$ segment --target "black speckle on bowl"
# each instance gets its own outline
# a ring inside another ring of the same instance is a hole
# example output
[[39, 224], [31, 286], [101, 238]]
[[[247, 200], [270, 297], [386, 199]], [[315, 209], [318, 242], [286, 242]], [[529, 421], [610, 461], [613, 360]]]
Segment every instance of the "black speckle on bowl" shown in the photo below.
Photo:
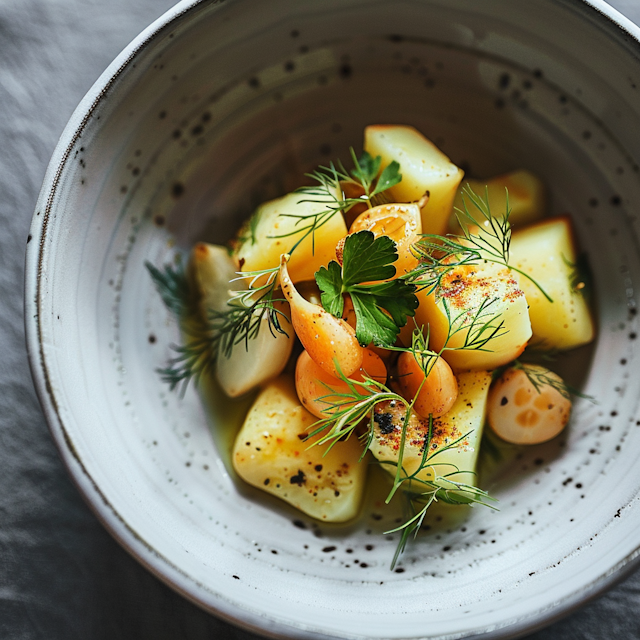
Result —
[[181, 197], [184, 193], [185, 192], [185, 188], [183, 184], [179, 182], [175, 182], [177, 183], [174, 183], [171, 189], [171, 195], [176, 199]]

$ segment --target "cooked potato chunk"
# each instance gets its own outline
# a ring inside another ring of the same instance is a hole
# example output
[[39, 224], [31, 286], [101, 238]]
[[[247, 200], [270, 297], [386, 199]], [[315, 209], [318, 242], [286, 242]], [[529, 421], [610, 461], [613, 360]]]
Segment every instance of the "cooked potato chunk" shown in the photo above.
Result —
[[299, 403], [293, 381], [282, 375], [269, 384], [261, 393], [250, 410], [236, 440], [233, 451], [233, 465], [240, 477], [248, 483], [280, 498], [314, 518], [328, 522], [342, 522], [357, 516], [365, 484], [366, 462], [358, 463], [363, 449], [356, 437], [340, 442], [328, 451], [322, 446], [308, 448], [311, 442], [303, 442], [308, 428], [317, 420]]
[[520, 276], [520, 284], [528, 302], [534, 341], [540, 343], [544, 348], [569, 349], [589, 343], [595, 335], [595, 327], [584, 293], [584, 282], [576, 268], [577, 254], [570, 218], [565, 216], [545, 220], [513, 234], [510, 253], [510, 264], [522, 270], [536, 280], [554, 302], [549, 302], [537, 286], [527, 278]]
[[[306, 197], [298, 193], [291, 193], [278, 199], [267, 202], [260, 206], [240, 234], [244, 239], [239, 243], [235, 254], [243, 271], [256, 271], [279, 266], [281, 254], [290, 253], [291, 257], [288, 267], [292, 281], [313, 280], [316, 271], [335, 257], [335, 248], [338, 241], [346, 235], [347, 231], [343, 216], [339, 211], [333, 215], [312, 234], [308, 235], [292, 253], [291, 248], [305, 235], [305, 230], [312, 221], [311, 217], [306, 221], [294, 216], [309, 216], [326, 211], [326, 205], [308, 202], [300, 202]], [[337, 199], [342, 196], [337, 188], [334, 193]]]
[[[506, 191], [508, 190], [510, 213], [510, 223], [517, 229], [538, 220], [545, 215], [546, 201], [544, 183], [534, 174], [525, 170], [518, 170], [486, 180], [478, 180], [464, 179], [454, 201], [454, 207], [464, 210], [462, 194], [463, 188], [468, 185], [476, 194], [484, 199], [487, 192], [490, 210], [493, 217], [502, 218], [506, 211]], [[476, 219], [477, 224], [486, 224], [486, 220], [478, 210], [466, 199], [468, 212]], [[454, 214], [451, 218], [450, 229], [456, 233], [459, 228], [457, 217]]]
[[365, 128], [364, 147], [373, 157], [382, 156], [382, 169], [395, 160], [400, 164], [402, 181], [389, 190], [391, 198], [399, 202], [412, 202], [420, 200], [425, 193], [429, 192], [428, 201], [421, 211], [423, 232], [429, 234], [442, 234], [446, 231], [455, 196], [463, 176], [463, 171], [456, 166], [431, 142], [413, 127], [400, 125], [372, 125]]
[[[521, 354], [531, 336], [531, 329], [525, 296], [521, 290], [517, 274], [498, 264], [484, 261], [480, 264], [457, 266], [443, 275], [440, 286], [430, 294], [427, 289], [416, 293], [420, 303], [415, 317], [417, 325], [425, 330], [429, 327], [431, 348], [438, 352], [447, 344], [442, 356], [454, 369], [493, 369], [509, 362]], [[487, 338], [486, 344], [476, 346]], [[462, 349], [466, 345], [470, 347]]]
[[572, 406], [569, 397], [557, 390], [563, 386], [562, 379], [556, 374], [541, 366], [535, 365], [523, 365], [537, 382], [539, 389], [534, 385], [526, 371], [521, 368], [508, 368], [491, 388], [488, 405], [488, 422], [495, 433], [505, 441], [516, 444], [536, 444], [548, 441], [558, 435], [568, 423]]
[[[486, 371], [461, 372], [457, 376], [458, 396], [450, 411], [438, 418], [433, 418], [432, 440], [426, 444], [429, 429], [429, 419], [419, 417], [415, 412], [411, 413], [407, 430], [403, 459], [403, 466], [408, 475], [416, 472], [421, 465], [424, 448], [428, 443], [430, 456], [466, 435], [459, 444], [438, 454], [418, 475], [419, 479], [430, 480], [436, 475], [445, 475], [458, 469], [463, 472], [452, 477], [455, 481], [473, 485], [477, 483], [474, 474], [486, 413], [487, 397], [491, 380], [491, 373]], [[379, 461], [397, 463], [406, 408], [402, 404], [392, 400], [379, 403], [374, 409], [375, 433], [369, 449]], [[382, 467], [395, 476], [396, 464], [386, 464]]]

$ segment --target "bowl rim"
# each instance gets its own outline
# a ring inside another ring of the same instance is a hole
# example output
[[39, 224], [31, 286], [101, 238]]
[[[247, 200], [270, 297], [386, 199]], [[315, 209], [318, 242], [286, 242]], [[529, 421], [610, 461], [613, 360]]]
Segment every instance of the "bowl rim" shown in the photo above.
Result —
[[[41, 280], [43, 254], [49, 222], [57, 190], [74, 146], [109, 90], [142, 51], [155, 40], [174, 27], [179, 19], [203, 5], [213, 6], [243, 0], [180, 0], [133, 39], [116, 57], [90, 88], [72, 114], [57, 143], [47, 168], [30, 226], [25, 262], [24, 293], [24, 317], [27, 353], [34, 386], [50, 432], [70, 476], [85, 502], [114, 539], [134, 558], [155, 576], [175, 591], [204, 610], [238, 627], [260, 635], [274, 638], [313, 639], [335, 638], [238, 609], [234, 604], [222, 599], [189, 576], [145, 541], [123, 518], [102, 492], [85, 467], [65, 427], [50, 379], [41, 344]], [[594, 581], [575, 590], [548, 610], [540, 610], [498, 628], [493, 626], [477, 630], [472, 638], [516, 638], [539, 630], [563, 618], [597, 597], [635, 571], [640, 565], [640, 545], [634, 551]], [[635, 47], [640, 58], [640, 27], [603, 0], [550, 0], [555, 4], [569, 6], [593, 14], [595, 22], [606, 24]]]

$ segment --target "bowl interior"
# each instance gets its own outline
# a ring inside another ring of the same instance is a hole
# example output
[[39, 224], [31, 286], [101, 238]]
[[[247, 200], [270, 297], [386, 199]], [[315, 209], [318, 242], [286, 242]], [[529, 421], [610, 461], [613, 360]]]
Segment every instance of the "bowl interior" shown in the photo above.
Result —
[[[202, 605], [245, 626], [294, 637], [412, 638], [453, 634], [512, 634], [546, 620], [599, 588], [612, 570], [629, 560], [639, 546], [636, 461], [640, 438], [638, 407], [640, 380], [629, 374], [637, 359], [635, 283], [640, 275], [637, 228], [632, 204], [640, 201], [636, 43], [586, 5], [577, 2], [439, 1], [330, 1], [318, 3], [243, 1], [199, 4], [159, 29], [67, 137], [68, 152], [50, 191], [44, 190], [35, 224], [40, 281], [32, 285], [37, 307], [34, 368], [56, 437], [82, 489], [116, 535], [159, 575]], [[558, 368], [596, 402], [577, 398], [570, 427], [553, 442], [527, 449], [502, 446], [499, 461], [484, 460], [482, 486], [499, 499], [499, 510], [435, 508], [427, 528], [391, 573], [389, 565], [397, 539], [381, 533], [394, 526], [399, 510], [383, 508], [384, 482], [374, 468], [361, 518], [343, 527], [319, 524], [237, 481], [229, 465], [229, 443], [252, 398], [228, 401], [208, 382], [184, 395], [169, 392], [155, 372], [171, 356], [170, 345], [179, 341], [179, 330], [155, 292], [144, 265], [169, 263], [199, 240], [225, 242], [258, 203], [298, 187], [305, 171], [361, 148], [363, 127], [372, 123], [406, 123], [418, 127], [471, 176], [483, 178], [522, 167], [539, 174], [549, 187], [551, 214], [570, 212], [593, 273], [598, 342], [559, 359]]]

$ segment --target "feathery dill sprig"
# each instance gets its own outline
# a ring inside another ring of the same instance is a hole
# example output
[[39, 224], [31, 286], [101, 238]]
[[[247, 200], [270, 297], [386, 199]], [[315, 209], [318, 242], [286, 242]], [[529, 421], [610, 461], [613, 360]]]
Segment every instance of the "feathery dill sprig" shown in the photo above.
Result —
[[[461, 330], [454, 320], [449, 325], [449, 334], [442, 349], [438, 352], [429, 349], [429, 330], [425, 334], [417, 326], [413, 333], [411, 348], [391, 347], [391, 350], [411, 353], [425, 375], [413, 398], [409, 401], [386, 385], [365, 375], [362, 381], [354, 381], [343, 375], [336, 361], [336, 369], [347, 390], [339, 391], [326, 384], [328, 393], [317, 400], [326, 404], [326, 417], [312, 424], [308, 438], [320, 435], [312, 446], [327, 445], [327, 451], [341, 440], [350, 437], [366, 420], [368, 424], [365, 432], [360, 436], [364, 442], [363, 458], [375, 438], [375, 407], [381, 402], [392, 401], [404, 408], [397, 461], [381, 461], [380, 464], [394, 466], [393, 484], [384, 502], [389, 503], [398, 491], [404, 494], [411, 511], [402, 525], [386, 533], [401, 531], [401, 537], [391, 564], [392, 570], [411, 537], [416, 536], [431, 505], [439, 500], [455, 504], [481, 504], [489, 507], [492, 499], [486, 492], [472, 485], [458, 481], [455, 477], [467, 473], [450, 463], [440, 463], [436, 458], [444, 452], [463, 446], [471, 431], [449, 443], [441, 443], [434, 452], [432, 448], [433, 430], [433, 416], [429, 415], [427, 432], [424, 439], [421, 461], [413, 472], [409, 473], [403, 464], [410, 420], [414, 415], [413, 408], [430, 372], [445, 349], [452, 335]], [[502, 322], [496, 323], [496, 315], [486, 311], [491, 301], [485, 301], [469, 319], [464, 344], [454, 349], [472, 349], [485, 350], [486, 344], [502, 330]], [[438, 473], [440, 466], [446, 467], [446, 472]]]
[[[288, 335], [280, 320], [290, 321], [288, 317], [279, 307], [279, 303], [287, 302], [284, 297], [276, 297], [279, 266], [268, 269], [243, 273], [233, 281], [248, 280], [248, 289], [241, 289], [234, 293], [227, 303], [228, 309], [223, 312], [216, 312], [209, 309], [209, 320], [218, 336], [219, 344], [218, 350], [219, 356], [230, 357], [233, 349], [236, 345], [244, 343], [246, 350], [250, 341], [256, 338], [265, 320], [268, 328], [272, 335], [281, 334]], [[257, 284], [265, 278], [266, 282]]]
[[[490, 341], [501, 337], [508, 333], [500, 312], [494, 313], [491, 308], [499, 300], [495, 298], [484, 298], [479, 306], [473, 309], [463, 311], [453, 317], [445, 299], [443, 305], [448, 322], [448, 333], [441, 352], [448, 351], [480, 351], [489, 352], [487, 345]], [[449, 347], [452, 338], [460, 332], [464, 332], [463, 344], [455, 347]]]
[[365, 375], [362, 381], [354, 381], [343, 374], [337, 361], [336, 368], [339, 374], [339, 379], [347, 385], [348, 391], [339, 391], [324, 383], [328, 393], [316, 399], [327, 406], [324, 410], [328, 417], [320, 419], [311, 426], [307, 439], [326, 432], [311, 446], [320, 446], [327, 445], [327, 451], [339, 441], [350, 437], [354, 431], [364, 419], [372, 417], [374, 408], [377, 403], [386, 400], [395, 400], [406, 402], [401, 396], [387, 387], [387, 385]]
[[176, 353], [175, 357], [171, 358], [165, 367], [156, 369], [162, 381], [168, 384], [171, 391], [179, 387], [181, 396], [183, 396], [191, 379], [197, 385], [203, 376], [212, 372], [216, 361], [215, 336], [204, 332], [201, 334], [188, 337], [182, 345], [171, 345], [172, 350]]
[[[414, 477], [406, 480], [416, 486], [404, 489], [403, 494], [405, 501], [405, 522], [395, 528], [385, 531], [385, 534], [402, 533], [390, 566], [392, 571], [409, 541], [416, 538], [423, 524], [426, 514], [433, 503], [440, 501], [455, 505], [470, 505], [477, 504], [493, 509], [497, 508], [491, 503], [496, 501], [487, 492], [467, 483], [457, 481], [453, 478], [463, 472], [456, 470], [442, 475], [436, 474], [430, 481]], [[425, 465], [434, 468], [434, 464], [429, 465], [425, 460]], [[411, 475], [417, 475], [418, 471]]]
[[199, 296], [180, 261], [175, 266], [168, 264], [161, 271], [147, 261], [147, 267], [163, 301], [179, 322], [184, 336], [184, 344], [171, 346], [176, 356], [169, 360], [166, 367], [158, 369], [161, 379], [173, 390], [179, 387], [183, 395], [190, 381], [198, 384], [203, 375], [211, 373], [219, 357], [229, 357], [235, 345], [244, 344], [248, 350], [248, 343], [257, 336], [265, 321], [270, 332], [286, 334], [281, 321], [288, 318], [277, 303], [284, 302], [284, 298], [276, 297], [278, 268], [242, 273], [233, 281], [248, 280], [248, 288], [236, 291], [230, 298], [224, 311], [209, 310], [204, 318], [199, 305]]
[[215, 334], [204, 318], [200, 315], [198, 294], [188, 276], [181, 257], [177, 255], [175, 264], [165, 264], [163, 270], [159, 269], [149, 262], [145, 263], [157, 290], [166, 307], [176, 318], [180, 324], [184, 337], [184, 343], [180, 345], [171, 345], [172, 350], [176, 353], [175, 357], [169, 360], [166, 367], [157, 370], [163, 381], [167, 383], [172, 391], [179, 386], [183, 395], [191, 378], [197, 383], [204, 374], [211, 371], [216, 359]]
[[[554, 302], [537, 281], [520, 269], [509, 264], [509, 254], [511, 239], [510, 211], [508, 194], [506, 190], [506, 209], [503, 217], [496, 217], [491, 214], [487, 187], [483, 198], [477, 195], [468, 184], [462, 190], [463, 209], [454, 208], [462, 233], [443, 236], [431, 234], [424, 234], [421, 240], [412, 245], [412, 250], [420, 262], [419, 266], [408, 274], [404, 278], [431, 293], [439, 287], [444, 276], [459, 267], [491, 262], [505, 267], [530, 280], [550, 302]], [[469, 210], [469, 205], [478, 210], [483, 218], [480, 225]]]
[[[322, 166], [305, 176], [313, 180], [315, 184], [298, 188], [295, 192], [301, 195], [300, 203], [312, 203], [321, 205], [321, 211], [310, 214], [280, 214], [284, 217], [295, 219], [295, 229], [285, 234], [273, 236], [275, 238], [285, 238], [302, 233], [288, 253], [292, 253], [307, 237], [312, 236], [312, 247], [315, 248], [315, 232], [330, 220], [337, 213], [343, 214], [356, 204], [366, 203], [368, 208], [388, 202], [385, 192], [402, 180], [399, 164], [394, 160], [380, 172], [381, 156], [373, 157], [366, 151], [358, 158], [351, 147], [350, 152], [354, 168], [349, 172], [340, 161], [332, 162], [327, 166]], [[347, 197], [343, 190], [351, 186], [357, 192], [362, 192], [358, 197]]]
[[568, 384], [561, 378], [544, 367], [524, 363], [520, 360], [516, 360], [506, 366], [513, 368], [518, 369], [523, 371], [537, 392], [540, 393], [543, 388], [548, 386], [559, 392], [564, 398], [569, 399], [574, 396], [596, 402], [594, 397], [583, 393]]
[[188, 278], [180, 255], [178, 255], [174, 264], [165, 264], [162, 271], [146, 260], [145, 265], [161, 298], [168, 309], [178, 318], [185, 318], [190, 316], [194, 313], [197, 303], [197, 297]]

